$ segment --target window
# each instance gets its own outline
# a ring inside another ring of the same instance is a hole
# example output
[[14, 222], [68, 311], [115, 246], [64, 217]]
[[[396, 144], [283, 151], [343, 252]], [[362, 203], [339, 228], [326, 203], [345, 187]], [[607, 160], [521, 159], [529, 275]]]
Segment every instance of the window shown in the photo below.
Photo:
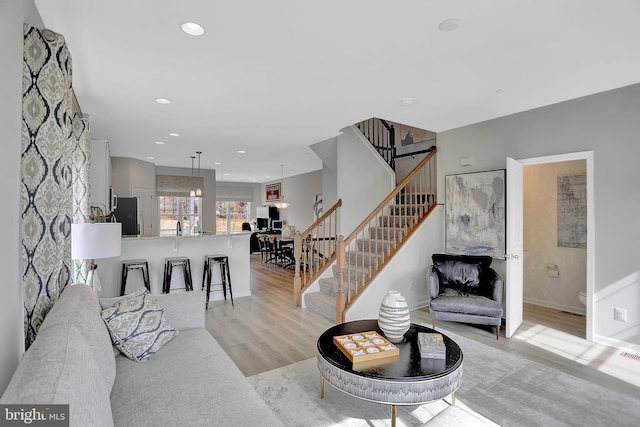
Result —
[[216, 201], [216, 232], [229, 232], [242, 231], [242, 222], [249, 222], [249, 210], [250, 202], [240, 201]]
[[183, 234], [189, 234], [195, 224], [202, 225], [201, 198], [182, 197], [158, 196], [159, 205], [160, 231], [160, 236], [172, 235], [176, 235], [177, 225], [179, 219]]

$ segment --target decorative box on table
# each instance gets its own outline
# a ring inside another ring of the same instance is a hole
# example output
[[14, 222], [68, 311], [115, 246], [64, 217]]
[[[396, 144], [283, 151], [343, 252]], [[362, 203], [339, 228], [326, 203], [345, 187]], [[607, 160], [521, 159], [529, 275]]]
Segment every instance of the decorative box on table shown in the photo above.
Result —
[[336, 336], [333, 337], [333, 341], [338, 348], [355, 364], [361, 362], [376, 360], [380, 360], [386, 362], [388, 358], [399, 356], [399, 349], [393, 344], [378, 333], [374, 331], [369, 331], [365, 332]]
[[418, 332], [418, 342], [420, 350], [420, 354], [422, 358], [446, 359], [446, 346], [442, 334], [438, 333], [430, 333]]

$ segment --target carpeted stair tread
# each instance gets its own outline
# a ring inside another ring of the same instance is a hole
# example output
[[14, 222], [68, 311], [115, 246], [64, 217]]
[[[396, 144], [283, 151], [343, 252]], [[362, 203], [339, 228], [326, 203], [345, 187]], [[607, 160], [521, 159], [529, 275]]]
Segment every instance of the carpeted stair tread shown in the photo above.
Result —
[[322, 292], [306, 292], [304, 297], [306, 308], [331, 320], [335, 322], [336, 318], [335, 317], [336, 311], [335, 296], [331, 296]]

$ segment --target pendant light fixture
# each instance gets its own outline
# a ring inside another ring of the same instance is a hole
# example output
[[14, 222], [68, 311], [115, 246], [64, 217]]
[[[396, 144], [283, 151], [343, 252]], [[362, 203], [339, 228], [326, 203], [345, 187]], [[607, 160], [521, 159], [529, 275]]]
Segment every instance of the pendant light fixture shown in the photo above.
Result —
[[[201, 156], [202, 152], [200, 151], [195, 152], [198, 154], [198, 178], [200, 178], [200, 172]], [[202, 189], [198, 187], [195, 192], [195, 196], [198, 197], [202, 197], [203, 195]]]
[[[191, 156], [190, 155], [192, 164], [191, 169], [191, 177], [193, 178], [194, 161], [195, 157], [196, 156]], [[191, 188], [190, 193], [190, 197], [195, 197], [196, 195], [195, 189]]]
[[280, 201], [274, 203], [275, 206], [280, 209], [284, 209], [288, 207], [289, 207], [290, 203], [286, 202], [285, 199], [283, 191], [283, 171], [284, 165], [281, 165], [281, 178], [280, 197]]

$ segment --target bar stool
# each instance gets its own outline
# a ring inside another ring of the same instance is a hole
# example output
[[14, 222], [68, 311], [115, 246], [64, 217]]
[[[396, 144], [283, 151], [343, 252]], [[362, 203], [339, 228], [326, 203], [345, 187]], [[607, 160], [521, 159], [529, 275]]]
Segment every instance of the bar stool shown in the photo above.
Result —
[[228, 259], [228, 255], [220, 254], [214, 255], [205, 255], [204, 262], [202, 289], [204, 290], [206, 284], [206, 308], [208, 308], [209, 300], [209, 295], [211, 291], [212, 270], [213, 264], [218, 264], [220, 268], [221, 283], [213, 285], [221, 285], [222, 289], [217, 289], [223, 291], [224, 298], [226, 301], [226, 290], [228, 286], [232, 307], [234, 305]]
[[126, 290], [126, 284], [129, 270], [140, 270], [141, 272], [145, 287], [150, 291], [149, 270], [148, 263], [146, 259], [138, 259], [136, 260], [126, 260], [122, 262], [121, 284], [121, 288], [120, 295], [124, 295]]
[[168, 257], [170, 258], [165, 258], [165, 262], [163, 284], [163, 293], [169, 293], [171, 284], [172, 272], [174, 267], [183, 267], [183, 276], [185, 284], [185, 291], [193, 291], [190, 261], [188, 257]]

